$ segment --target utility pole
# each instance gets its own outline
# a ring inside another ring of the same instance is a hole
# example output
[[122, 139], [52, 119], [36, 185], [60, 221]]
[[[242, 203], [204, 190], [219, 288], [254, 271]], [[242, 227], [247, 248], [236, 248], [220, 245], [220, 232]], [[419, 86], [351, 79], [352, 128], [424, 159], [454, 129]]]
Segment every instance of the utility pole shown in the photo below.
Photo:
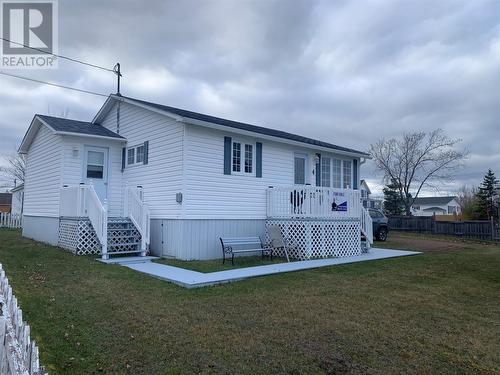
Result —
[[120, 79], [122, 76], [120, 68], [120, 63], [116, 63], [116, 64], [113, 69], [114, 72], [117, 76], [117, 95], [120, 95]]

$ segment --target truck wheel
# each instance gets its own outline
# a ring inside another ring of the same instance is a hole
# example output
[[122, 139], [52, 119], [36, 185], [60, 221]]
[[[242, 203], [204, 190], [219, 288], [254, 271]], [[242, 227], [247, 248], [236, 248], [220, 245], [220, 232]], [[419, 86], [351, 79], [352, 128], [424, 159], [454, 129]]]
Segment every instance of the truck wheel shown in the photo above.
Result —
[[376, 236], [379, 241], [386, 241], [388, 232], [386, 228], [380, 228]]

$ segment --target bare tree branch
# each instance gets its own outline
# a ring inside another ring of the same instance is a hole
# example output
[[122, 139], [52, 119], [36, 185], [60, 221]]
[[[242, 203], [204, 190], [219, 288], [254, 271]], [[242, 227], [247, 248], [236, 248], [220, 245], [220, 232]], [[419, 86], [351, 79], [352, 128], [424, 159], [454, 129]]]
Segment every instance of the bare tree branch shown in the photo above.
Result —
[[455, 147], [462, 141], [458, 139], [452, 139], [446, 136], [440, 128], [427, 134], [423, 132], [407, 133], [400, 139], [382, 139], [370, 146], [370, 153], [377, 168], [383, 175], [386, 180], [396, 182], [401, 197], [405, 203], [406, 214], [410, 215], [412, 205], [424, 187], [435, 187], [445, 182], [452, 180], [456, 172], [463, 164], [468, 155], [468, 150], [456, 150]]

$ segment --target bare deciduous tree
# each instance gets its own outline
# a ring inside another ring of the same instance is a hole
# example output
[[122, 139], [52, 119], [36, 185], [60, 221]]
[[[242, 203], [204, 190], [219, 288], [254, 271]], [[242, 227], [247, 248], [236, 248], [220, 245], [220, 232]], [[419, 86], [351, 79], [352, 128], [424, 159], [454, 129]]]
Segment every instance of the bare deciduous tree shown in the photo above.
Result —
[[383, 174], [386, 181], [395, 181], [399, 188], [399, 193], [404, 202], [406, 215], [411, 215], [411, 207], [424, 186], [433, 187], [445, 182], [452, 180], [457, 169], [462, 166], [464, 160], [469, 153], [465, 150], [458, 151], [454, 148], [462, 141], [458, 139], [452, 139], [446, 136], [440, 128], [429, 133], [421, 132], [407, 133], [400, 139], [382, 139], [370, 146], [370, 153], [377, 168]]
[[8, 154], [2, 156], [6, 163], [6, 166], [0, 166], [0, 174], [3, 180], [10, 186], [14, 185], [15, 181], [17, 185], [24, 183], [25, 175], [26, 164], [26, 160], [25, 155], [19, 154], [17, 152]]

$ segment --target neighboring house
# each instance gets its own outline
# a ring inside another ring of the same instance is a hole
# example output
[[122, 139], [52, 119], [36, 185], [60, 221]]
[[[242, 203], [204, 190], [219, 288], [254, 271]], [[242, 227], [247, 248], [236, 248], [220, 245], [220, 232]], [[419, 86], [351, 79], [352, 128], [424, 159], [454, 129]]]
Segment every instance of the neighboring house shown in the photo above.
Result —
[[383, 205], [383, 200], [378, 198], [372, 198], [371, 195], [372, 194], [370, 189], [366, 181], [367, 180], [362, 179], [360, 183], [360, 188], [362, 204], [364, 208], [371, 209], [377, 209], [381, 210]]
[[[109, 254], [150, 251], [155, 255], [185, 259], [208, 259], [221, 257], [220, 236], [260, 236], [265, 240], [266, 224], [280, 224], [287, 235], [297, 238], [304, 257], [360, 254], [360, 231], [371, 242], [371, 219], [360, 203], [359, 185], [360, 166], [369, 155], [360, 151], [276, 130], [233, 121], [117, 95], [110, 95], [91, 123], [41, 115], [35, 115], [18, 151], [27, 155], [22, 235], [71, 249], [78, 254], [102, 253], [105, 259]], [[312, 235], [312, 225], [316, 225], [316, 234]]]
[[17, 214], [22, 214], [23, 210], [24, 196], [24, 184], [20, 184], [20, 185], [16, 187], [11, 190], [12, 198], [12, 204], [11, 213], [14, 214], [19, 215]]
[[457, 215], [461, 213], [461, 209], [459, 204], [455, 196], [445, 196], [443, 197], [426, 197], [416, 198], [412, 206], [412, 214], [415, 216], [422, 216], [445, 215]]
[[12, 198], [12, 194], [10, 193], [0, 193], [0, 212], [9, 213], [11, 212]]

